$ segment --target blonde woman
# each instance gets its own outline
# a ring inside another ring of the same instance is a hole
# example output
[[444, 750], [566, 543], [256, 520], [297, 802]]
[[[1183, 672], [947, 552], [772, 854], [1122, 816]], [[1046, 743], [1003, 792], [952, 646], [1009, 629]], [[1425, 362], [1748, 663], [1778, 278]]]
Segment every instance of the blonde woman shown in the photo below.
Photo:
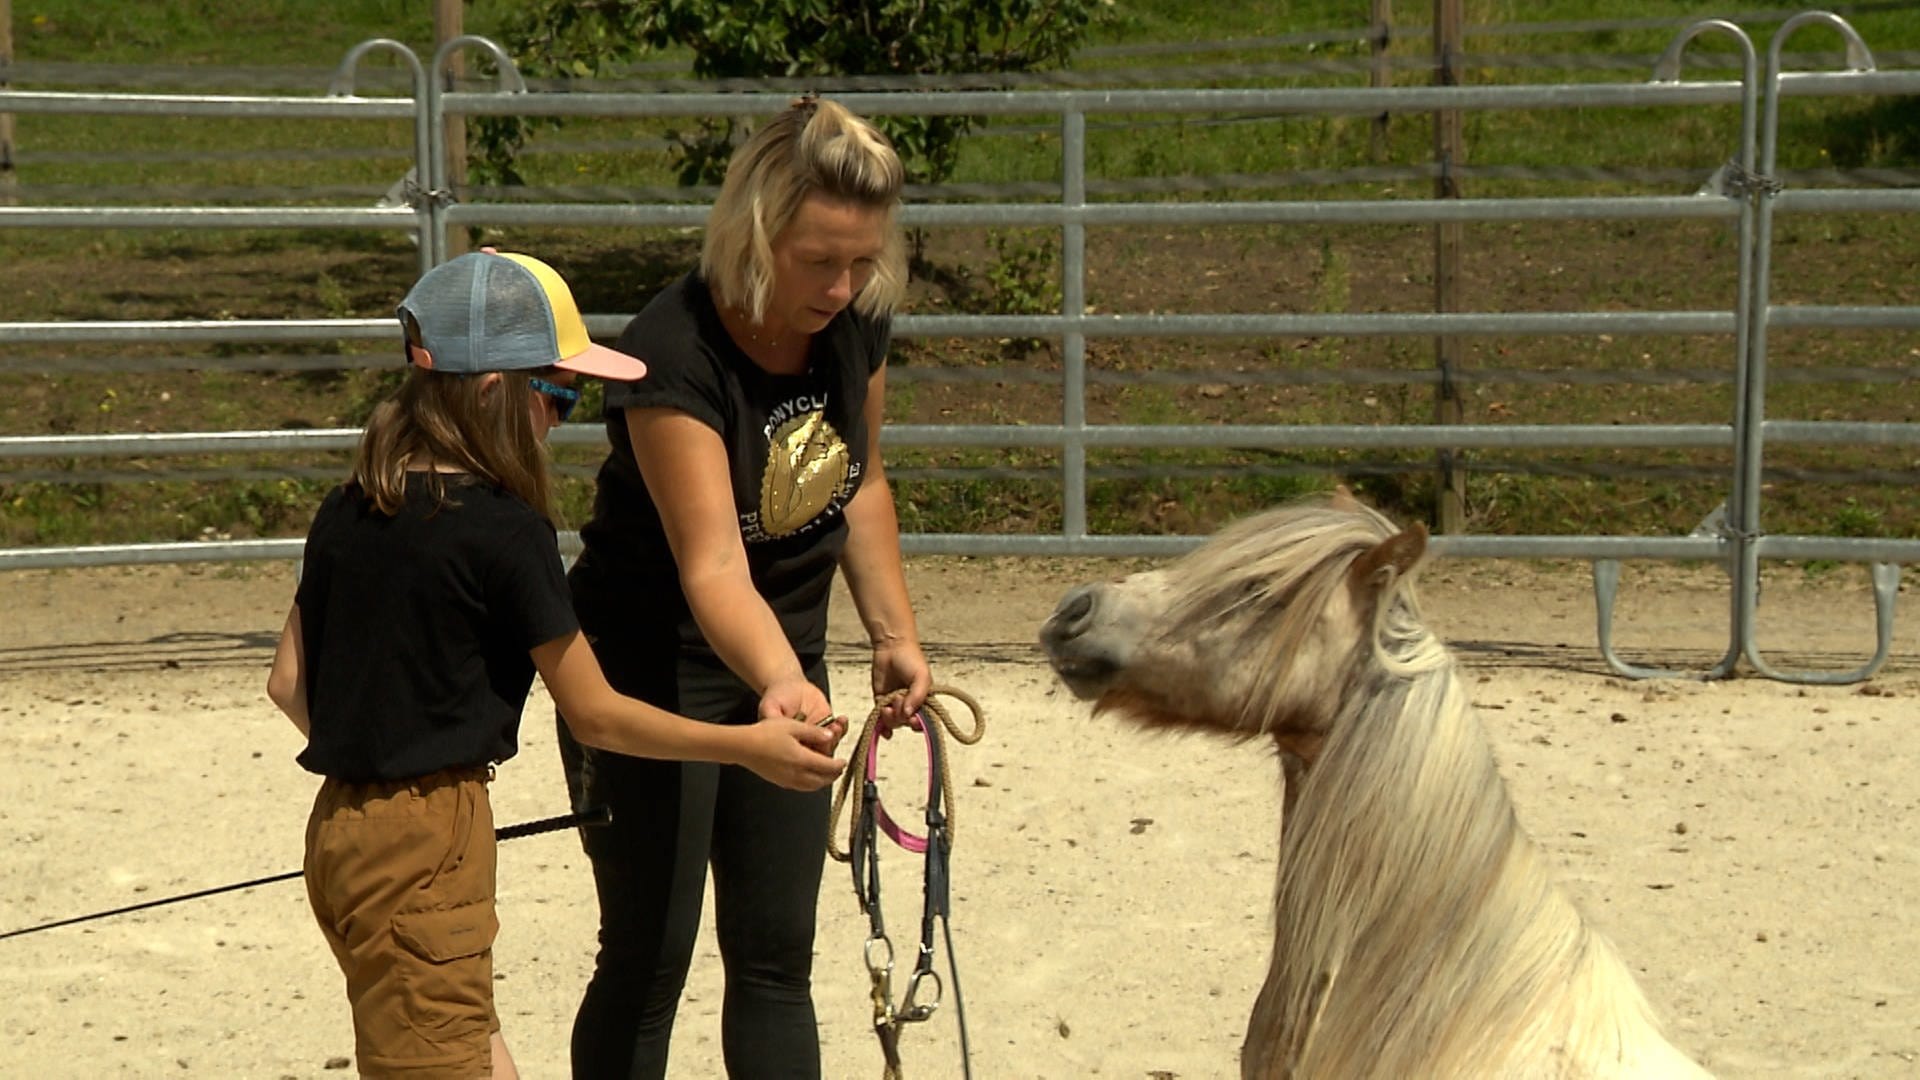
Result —
[[[873, 646], [872, 693], [904, 692], [882, 719], [900, 724], [924, 702], [930, 681], [903, 578], [896, 513], [879, 454], [890, 315], [905, 286], [904, 246], [895, 220], [904, 174], [892, 147], [874, 127], [836, 103], [808, 99], [768, 121], [735, 154], [711, 213], [700, 265], [656, 296], [624, 331], [619, 347], [647, 360], [648, 379], [608, 387], [609, 455], [599, 472], [596, 503], [570, 583], [581, 622], [616, 688], [667, 709], [723, 725], [752, 722], [770, 698], [804, 700], [806, 716], [832, 715], [824, 656], [829, 588], [841, 570]], [[743, 770], [584, 750], [564, 737], [561, 748], [576, 802], [613, 807], [614, 824], [582, 834], [599, 888], [600, 952], [573, 1031], [575, 1077], [663, 1077], [674, 1017], [697, 934], [707, 870], [712, 867], [716, 929], [726, 973], [721, 1040], [732, 1077], [818, 1077], [819, 1050], [810, 983], [816, 904], [825, 853], [828, 794], [784, 792]]]
[[493, 765], [515, 755], [521, 711], [536, 670], [568, 715], [579, 741], [624, 752], [736, 762], [773, 782], [824, 791], [841, 769], [830, 755], [841, 730], [795, 721], [805, 702], [770, 701], [764, 723], [720, 729], [612, 693], [581, 633], [568, 597], [551, 516], [546, 436], [579, 398], [571, 384], [580, 374], [627, 381], [645, 374], [640, 361], [591, 343], [565, 282], [548, 265], [527, 256], [481, 252], [463, 256], [425, 274], [398, 309], [412, 371], [395, 397], [377, 408], [361, 441], [352, 479], [326, 496], [305, 542], [304, 571], [269, 673], [268, 694], [308, 739], [298, 763], [323, 778], [307, 828], [304, 872], [313, 913], [346, 978], [360, 1076], [452, 1078], [516, 1076], [494, 1009], [491, 952], [496, 930], [494, 833], [487, 789]]

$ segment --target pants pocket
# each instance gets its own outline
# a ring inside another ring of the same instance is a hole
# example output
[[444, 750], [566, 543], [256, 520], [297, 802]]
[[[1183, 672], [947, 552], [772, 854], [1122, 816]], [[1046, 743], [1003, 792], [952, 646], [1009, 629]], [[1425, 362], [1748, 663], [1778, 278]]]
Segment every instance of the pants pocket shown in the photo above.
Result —
[[399, 912], [392, 917], [393, 938], [402, 948], [397, 958], [402, 972], [409, 1026], [430, 1043], [459, 1038], [477, 1031], [482, 1041], [493, 1024], [492, 948], [499, 928], [495, 904], [490, 900], [445, 909]]
[[443, 963], [475, 956], [490, 949], [500, 928], [493, 902], [483, 901], [449, 909], [396, 913], [393, 918], [394, 936], [418, 957], [434, 963]]

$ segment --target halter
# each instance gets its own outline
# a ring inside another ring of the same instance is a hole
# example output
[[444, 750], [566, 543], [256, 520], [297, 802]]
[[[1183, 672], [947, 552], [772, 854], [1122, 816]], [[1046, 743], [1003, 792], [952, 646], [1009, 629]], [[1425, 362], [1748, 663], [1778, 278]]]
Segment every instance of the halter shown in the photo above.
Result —
[[[976, 723], [971, 734], [962, 734], [931, 697], [908, 725], [923, 735], [927, 753], [928, 787], [923, 836], [907, 831], [887, 812], [879, 796], [877, 720], [881, 706], [875, 708], [854, 752], [855, 761], [864, 758], [860, 803], [849, 826], [847, 854], [829, 849], [834, 858], [850, 862], [856, 898], [869, 919], [869, 935], [862, 952], [870, 977], [874, 1030], [884, 1056], [884, 1080], [899, 1080], [903, 1076], [898, 1048], [902, 1026], [929, 1020], [943, 1000], [945, 984], [934, 967], [934, 924], [941, 922], [953, 981], [965, 1076], [971, 1077], [967, 1029], [951, 935], [950, 855], [952, 840], [952, 795], [939, 727], [943, 724], [958, 742], [973, 743], [982, 735], [985, 724], [976, 701], [955, 691], [937, 687], [932, 693], [945, 693], [963, 700], [974, 712]], [[923, 901], [918, 952], [904, 995], [895, 1003], [892, 986], [896, 954], [885, 927], [881, 903], [878, 838], [882, 833], [903, 849], [923, 856]], [[836, 820], [854, 780], [850, 770], [836, 800], [833, 815]], [[927, 711], [933, 712], [942, 724], [934, 723]]]

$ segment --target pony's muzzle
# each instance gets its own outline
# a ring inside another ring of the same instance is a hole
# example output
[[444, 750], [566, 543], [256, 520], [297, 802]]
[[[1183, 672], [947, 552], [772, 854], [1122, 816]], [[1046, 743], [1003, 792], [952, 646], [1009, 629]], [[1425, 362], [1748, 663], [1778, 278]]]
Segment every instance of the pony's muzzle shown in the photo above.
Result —
[[1104, 585], [1093, 584], [1078, 587], [1065, 595], [1041, 627], [1039, 638], [1054, 670], [1077, 696], [1085, 698], [1097, 696], [1122, 666], [1122, 660], [1099, 632]]

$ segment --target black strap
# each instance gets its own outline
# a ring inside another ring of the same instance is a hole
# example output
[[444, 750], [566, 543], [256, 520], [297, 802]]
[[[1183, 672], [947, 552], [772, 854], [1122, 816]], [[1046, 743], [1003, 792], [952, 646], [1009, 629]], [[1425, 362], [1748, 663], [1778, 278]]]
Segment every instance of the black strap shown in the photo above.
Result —
[[950, 843], [945, 816], [940, 803], [941, 791], [939, 779], [942, 774], [943, 749], [936, 725], [929, 721], [922, 721], [929, 748], [929, 791], [925, 814], [927, 827], [924, 861], [924, 895], [921, 925], [920, 953], [915, 969], [916, 974], [931, 972], [933, 965], [934, 927], [936, 919], [950, 918]]
[[866, 779], [863, 785], [861, 801], [851, 834], [849, 857], [855, 892], [863, 912], [869, 915], [871, 931], [877, 935], [883, 933], [884, 927], [880, 907], [880, 886], [876, 807], [879, 800], [877, 785], [873, 779]]
[[[302, 869], [273, 875], [68, 918], [0, 933], [0, 940], [133, 912], [187, 901], [302, 877]], [[496, 828], [495, 841], [509, 840], [574, 826], [594, 826], [607, 824], [611, 819], [610, 809], [603, 806], [579, 812]]]

